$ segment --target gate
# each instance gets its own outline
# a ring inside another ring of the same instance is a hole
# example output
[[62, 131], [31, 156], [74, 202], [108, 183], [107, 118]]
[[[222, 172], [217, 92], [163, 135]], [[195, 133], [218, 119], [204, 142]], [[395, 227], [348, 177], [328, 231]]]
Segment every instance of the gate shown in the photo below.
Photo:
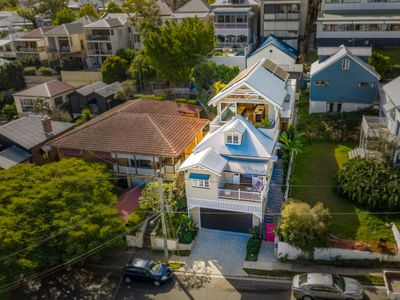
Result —
[[276, 224], [272, 223], [266, 223], [266, 241], [269, 242], [274, 242], [275, 238], [275, 233], [270, 230], [276, 227]]

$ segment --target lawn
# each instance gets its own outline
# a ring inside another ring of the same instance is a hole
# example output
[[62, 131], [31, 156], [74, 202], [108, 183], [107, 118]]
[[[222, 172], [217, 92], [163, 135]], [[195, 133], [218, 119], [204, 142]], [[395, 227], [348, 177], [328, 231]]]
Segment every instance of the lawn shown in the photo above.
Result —
[[391, 57], [390, 58], [390, 63], [391, 65], [395, 65], [400, 64], [400, 51], [399, 47], [393, 47], [395, 48], [391, 48], [375, 49], [373, 50], [383, 55]]
[[358, 143], [354, 142], [312, 141], [308, 144], [304, 144], [303, 153], [298, 155], [293, 180], [293, 186], [291, 197], [307, 203], [313, 206], [318, 202], [322, 202], [325, 208], [329, 208], [332, 217], [329, 229], [333, 235], [346, 239], [351, 239], [359, 241], [369, 242], [374, 246], [381, 237], [391, 242], [395, 242], [392, 231], [385, 226], [385, 222], [395, 222], [398, 227], [400, 223], [400, 218], [396, 218], [392, 215], [372, 214], [349, 201], [342, 198], [335, 193], [333, 189], [336, 173], [341, 166], [348, 160], [348, 151], [356, 147]]

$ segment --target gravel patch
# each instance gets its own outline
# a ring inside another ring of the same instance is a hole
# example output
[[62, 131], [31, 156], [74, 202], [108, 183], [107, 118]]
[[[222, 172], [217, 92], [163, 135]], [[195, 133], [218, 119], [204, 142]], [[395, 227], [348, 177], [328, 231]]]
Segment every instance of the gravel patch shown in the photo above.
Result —
[[241, 276], [247, 276], [247, 273], [242, 270], [244, 264], [246, 253], [246, 245], [250, 235], [248, 234], [214, 230], [201, 228], [200, 230], [193, 249], [185, 265], [182, 269], [184, 271], [189, 271], [195, 273], [214, 275]]

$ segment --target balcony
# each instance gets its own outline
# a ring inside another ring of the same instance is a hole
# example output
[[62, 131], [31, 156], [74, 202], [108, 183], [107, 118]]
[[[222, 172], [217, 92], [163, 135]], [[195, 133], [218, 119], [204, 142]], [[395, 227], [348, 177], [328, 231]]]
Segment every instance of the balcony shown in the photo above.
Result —
[[298, 32], [300, 31], [296, 30], [264, 30], [264, 36], [268, 36], [272, 34], [278, 37], [284, 38], [285, 37], [297, 37], [299, 36]]
[[226, 183], [223, 188], [218, 188], [218, 198], [228, 199], [242, 201], [247, 201], [262, 202], [266, 194], [266, 190], [267, 190], [266, 186], [261, 186], [258, 192], [253, 186], [240, 184], [241, 185], [237, 185], [230, 183]]
[[86, 40], [89, 41], [109, 41], [111, 40], [111, 36], [109, 35], [88, 35], [87, 37], [86, 35]]
[[108, 49], [88, 49], [88, 54], [97, 55], [112, 55], [113, 53], [113, 51]]
[[0, 49], [0, 57], [6, 57], [15, 58], [16, 56], [16, 52], [14, 51], [1, 51]]
[[216, 28], [223, 29], [234, 29], [238, 28], [243, 29], [249, 28], [249, 24], [247, 23], [214, 23], [214, 27]]
[[270, 14], [264, 14], [264, 20], [297, 20], [300, 18], [300, 14], [298, 13], [275, 13], [277, 14], [272, 13]]
[[113, 168], [114, 173], [117, 173], [130, 175], [149, 176], [156, 176], [157, 174], [160, 170], [159, 169], [147, 168], [139, 168], [127, 166], [117, 165], [119, 164], [115, 164], [114, 163]]
[[42, 52], [46, 51], [46, 47], [42, 46], [43, 47], [26, 47], [19, 46], [15, 47], [17, 48], [16, 52], [25, 53]]

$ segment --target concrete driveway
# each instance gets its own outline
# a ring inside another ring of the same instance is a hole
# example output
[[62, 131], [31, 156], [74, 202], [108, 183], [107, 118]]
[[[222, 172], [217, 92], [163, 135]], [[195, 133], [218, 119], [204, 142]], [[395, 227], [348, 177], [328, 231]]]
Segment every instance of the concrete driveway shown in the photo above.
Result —
[[201, 228], [199, 232], [193, 249], [182, 271], [189, 271], [195, 273], [199, 273], [213, 275], [236, 276], [247, 276], [247, 273], [242, 270], [244, 264], [246, 253], [246, 245], [250, 235], [248, 234], [214, 230]]

